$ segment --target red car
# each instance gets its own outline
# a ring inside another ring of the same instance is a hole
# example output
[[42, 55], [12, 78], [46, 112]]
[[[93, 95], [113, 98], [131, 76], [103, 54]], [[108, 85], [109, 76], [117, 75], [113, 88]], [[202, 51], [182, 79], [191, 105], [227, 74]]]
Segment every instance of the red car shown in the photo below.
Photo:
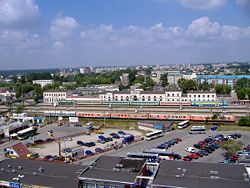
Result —
[[183, 156], [183, 161], [192, 161], [193, 158], [189, 156], [185, 156], [184, 158]]
[[200, 156], [195, 153], [194, 153], [187, 155], [193, 159], [198, 159], [199, 157]]

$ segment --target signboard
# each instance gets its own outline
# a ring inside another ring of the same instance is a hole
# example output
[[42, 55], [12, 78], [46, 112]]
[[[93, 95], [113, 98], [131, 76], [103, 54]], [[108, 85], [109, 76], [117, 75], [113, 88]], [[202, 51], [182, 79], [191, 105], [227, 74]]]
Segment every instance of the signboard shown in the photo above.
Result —
[[78, 123], [78, 117], [69, 117], [69, 122], [72, 123]]

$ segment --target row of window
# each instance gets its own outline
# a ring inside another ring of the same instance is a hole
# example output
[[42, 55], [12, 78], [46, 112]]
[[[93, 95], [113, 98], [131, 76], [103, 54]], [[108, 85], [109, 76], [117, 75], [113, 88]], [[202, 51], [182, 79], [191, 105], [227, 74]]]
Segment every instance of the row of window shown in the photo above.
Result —
[[66, 94], [64, 93], [44, 93], [44, 96], [66, 96]]
[[[193, 95], [194, 98], [202, 98], [200, 97], [202, 96], [203, 99], [204, 97], [205, 99], [206, 95], [202, 94], [204, 95], [197, 95]], [[211, 98], [214, 98], [215, 96], [216, 95], [211, 95]], [[192, 95], [189, 95], [189, 98], [192, 98]], [[210, 95], [207, 95], [207, 96], [207, 98], [210, 98]]]

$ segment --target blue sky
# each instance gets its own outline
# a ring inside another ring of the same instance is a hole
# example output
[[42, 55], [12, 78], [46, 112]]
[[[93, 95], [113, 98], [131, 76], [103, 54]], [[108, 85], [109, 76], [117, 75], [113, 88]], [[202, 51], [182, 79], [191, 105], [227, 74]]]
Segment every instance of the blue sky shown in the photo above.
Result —
[[62, 0], [58, 1], [48, 0], [0, 0], [0, 69], [12, 69], [35, 68], [96, 66], [109, 65], [167, 64], [236, 61], [250, 61], [250, 0], [244, 0]]

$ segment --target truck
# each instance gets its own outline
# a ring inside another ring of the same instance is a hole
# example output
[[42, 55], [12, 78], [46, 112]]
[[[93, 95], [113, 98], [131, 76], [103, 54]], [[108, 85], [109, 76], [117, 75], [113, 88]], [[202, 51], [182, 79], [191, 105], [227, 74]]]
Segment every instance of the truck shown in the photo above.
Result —
[[123, 144], [128, 144], [134, 141], [134, 136], [133, 135], [129, 135], [129, 136], [124, 137], [122, 141]]

